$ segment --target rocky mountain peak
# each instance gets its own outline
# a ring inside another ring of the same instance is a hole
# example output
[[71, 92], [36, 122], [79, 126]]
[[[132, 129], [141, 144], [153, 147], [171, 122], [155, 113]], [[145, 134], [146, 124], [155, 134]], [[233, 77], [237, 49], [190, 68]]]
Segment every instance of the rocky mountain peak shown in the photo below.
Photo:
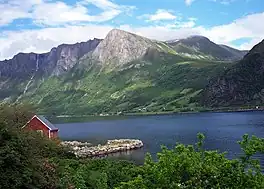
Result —
[[146, 53], [147, 49], [153, 47], [154, 43], [149, 39], [122, 30], [116, 29], [112, 29], [108, 34], [104, 40], [100, 43], [94, 51], [92, 55], [93, 57], [103, 64], [109, 64], [111, 63], [112, 65], [119, 66], [131, 61], [132, 61], [141, 57]]
[[190, 40], [199, 41], [203, 40], [208, 41], [210, 41], [207, 37], [199, 35], [192, 35], [187, 38], [186, 39]]
[[181, 43], [182, 43], [189, 46], [200, 47], [211, 45], [217, 45], [211, 41], [206, 37], [197, 35], [194, 35], [187, 38], [183, 39], [182, 39], [178, 42]]
[[183, 39], [182, 39], [173, 44], [175, 46], [182, 46], [187, 47], [192, 49], [194, 53], [198, 53], [199, 52], [204, 55], [211, 56], [209, 57], [214, 57], [214, 59], [225, 61], [231, 61], [240, 60], [245, 54], [245, 52], [234, 49], [230, 47], [216, 44], [206, 37], [198, 35], [194, 35], [187, 38]]
[[128, 35], [126, 34], [134, 35], [134, 34], [123, 30], [114, 28], [115, 29], [110, 30], [107, 35], [108, 36], [123, 35]]

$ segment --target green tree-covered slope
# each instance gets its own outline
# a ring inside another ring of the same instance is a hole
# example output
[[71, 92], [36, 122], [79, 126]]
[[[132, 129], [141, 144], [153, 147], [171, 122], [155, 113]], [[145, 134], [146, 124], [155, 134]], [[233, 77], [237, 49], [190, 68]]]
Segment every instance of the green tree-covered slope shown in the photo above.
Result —
[[264, 103], [264, 40], [258, 44], [238, 63], [234, 65], [229, 69], [228, 69], [218, 77], [216, 77], [210, 81], [204, 92], [203, 97], [203, 103], [208, 106], [236, 106], [249, 105], [262, 106]]
[[153, 112], [190, 110], [199, 106], [195, 97], [197, 97], [205, 86], [209, 79], [232, 65], [230, 63], [188, 59], [180, 56], [151, 49], [145, 54], [143, 58], [130, 62], [120, 67], [113, 69], [111, 67], [99, 65], [86, 59], [82, 60], [75, 68], [65, 75], [58, 77], [50, 77], [44, 82], [39, 85], [36, 90], [23, 96], [22, 101], [29, 101], [36, 105], [40, 111], [49, 112], [71, 114], [90, 114], [112, 112], [110, 113], [127, 112], [142, 112], [149, 111]]
[[111, 30], [104, 40], [93, 39], [87, 42], [73, 45], [62, 45], [45, 54], [20, 54], [11, 59], [0, 63], [0, 99], [2, 103], [8, 102], [13, 103], [29, 102], [35, 106], [40, 113], [73, 114], [122, 113], [174, 111], [183, 111], [198, 110], [202, 107], [198, 98], [210, 79], [225, 71], [233, 64], [231, 60], [236, 59], [244, 53], [237, 51], [232, 52], [220, 45], [215, 44], [203, 37], [194, 37], [174, 43], [154, 41], [134, 34], [119, 30]]

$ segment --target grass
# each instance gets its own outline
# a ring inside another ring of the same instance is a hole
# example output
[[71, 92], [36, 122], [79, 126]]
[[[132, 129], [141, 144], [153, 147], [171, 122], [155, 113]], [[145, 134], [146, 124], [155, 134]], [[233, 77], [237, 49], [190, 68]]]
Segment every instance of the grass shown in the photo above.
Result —
[[124, 114], [130, 113], [139, 114], [150, 112], [166, 112], [191, 111], [200, 106], [196, 99], [210, 78], [214, 77], [231, 65], [223, 62], [217, 62], [205, 60], [195, 60], [183, 57], [170, 53], [167, 45], [163, 43], [157, 43], [168, 53], [152, 50], [142, 59], [133, 61], [115, 69], [108, 67], [102, 67], [96, 63], [92, 63], [89, 59], [83, 59], [78, 66], [74, 67], [71, 71], [59, 77], [50, 77], [44, 80], [38, 80], [36, 84], [36, 89], [29, 91], [22, 101], [29, 101], [37, 106], [40, 113], [46, 114], [50, 114], [54, 113], [58, 115], [62, 114], [71, 115], [94, 115], [104, 113], [116, 114], [121, 112]]

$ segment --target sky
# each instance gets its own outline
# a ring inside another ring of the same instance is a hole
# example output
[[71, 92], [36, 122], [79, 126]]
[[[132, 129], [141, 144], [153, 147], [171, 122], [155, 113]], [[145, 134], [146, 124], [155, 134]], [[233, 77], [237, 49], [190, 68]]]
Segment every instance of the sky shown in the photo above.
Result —
[[41, 53], [50, 51], [50, 49], [64, 43], [70, 44], [96, 38], [104, 38], [111, 29], [116, 28], [135, 33], [153, 39], [162, 41], [183, 38], [193, 35], [202, 35], [207, 37], [215, 43], [228, 45], [239, 49], [248, 50], [264, 39], [264, 7], [263, 0], [0, 0], [0, 60], [12, 58], [16, 54], [20, 52], [32, 52]]

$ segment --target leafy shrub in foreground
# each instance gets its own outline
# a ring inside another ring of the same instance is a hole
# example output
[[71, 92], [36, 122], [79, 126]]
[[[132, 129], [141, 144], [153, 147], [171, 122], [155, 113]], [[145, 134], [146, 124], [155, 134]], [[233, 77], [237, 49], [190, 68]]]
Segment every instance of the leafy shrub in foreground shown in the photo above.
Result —
[[0, 107], [0, 189], [4, 189], [8, 188], [10, 189], [25, 188], [32, 189], [57, 188], [59, 179], [56, 172], [56, 165], [50, 162], [49, 159], [56, 157], [60, 158], [69, 157], [66, 151], [54, 142], [44, 137], [41, 137], [38, 133], [21, 130], [21, 128], [27, 121], [31, 113], [25, 107], [4, 105]]
[[264, 152], [264, 140], [254, 136], [250, 139], [248, 135], [243, 135], [243, 140], [239, 142], [244, 153], [244, 155], [238, 159], [229, 160], [225, 157], [225, 153], [220, 153], [216, 151], [207, 151], [202, 148], [203, 147], [204, 135], [198, 134], [199, 141], [195, 146], [191, 145], [186, 146], [182, 144], [177, 144], [175, 148], [169, 151], [166, 147], [162, 147], [162, 151], [158, 155], [158, 161], [154, 162], [149, 154], [146, 157], [144, 166], [142, 167], [143, 173], [134, 179], [121, 185], [118, 189], [134, 189], [138, 188], [147, 189], [164, 189], [187, 188], [235, 188], [241, 189], [244, 188], [264, 188], [264, 177], [260, 169], [260, 165], [258, 160], [255, 160], [251, 157], [258, 152]]
[[166, 189], [189, 188], [236, 188], [240, 189], [247, 188], [264, 188], [264, 177], [261, 170], [259, 161], [253, 158], [254, 154], [264, 152], [264, 140], [253, 136], [244, 135], [243, 140], [239, 142], [244, 155], [239, 158], [230, 160], [225, 157], [225, 153], [220, 153], [217, 151], [207, 151], [203, 149], [204, 136], [198, 133], [198, 142], [194, 145], [189, 145], [177, 144], [175, 148], [170, 150], [163, 146], [161, 152], [157, 154], [159, 161], [154, 161], [151, 156], [147, 154], [144, 165], [139, 167], [132, 163], [124, 161], [114, 161], [105, 159], [90, 160], [76, 159], [55, 143], [33, 132], [24, 132], [19, 128], [25, 123], [28, 113], [25, 109], [14, 107], [1, 106], [0, 112], [0, 189], [10, 188], [11, 189], [21, 188], [38, 189], [63, 189], [67, 188], [94, 189]]

